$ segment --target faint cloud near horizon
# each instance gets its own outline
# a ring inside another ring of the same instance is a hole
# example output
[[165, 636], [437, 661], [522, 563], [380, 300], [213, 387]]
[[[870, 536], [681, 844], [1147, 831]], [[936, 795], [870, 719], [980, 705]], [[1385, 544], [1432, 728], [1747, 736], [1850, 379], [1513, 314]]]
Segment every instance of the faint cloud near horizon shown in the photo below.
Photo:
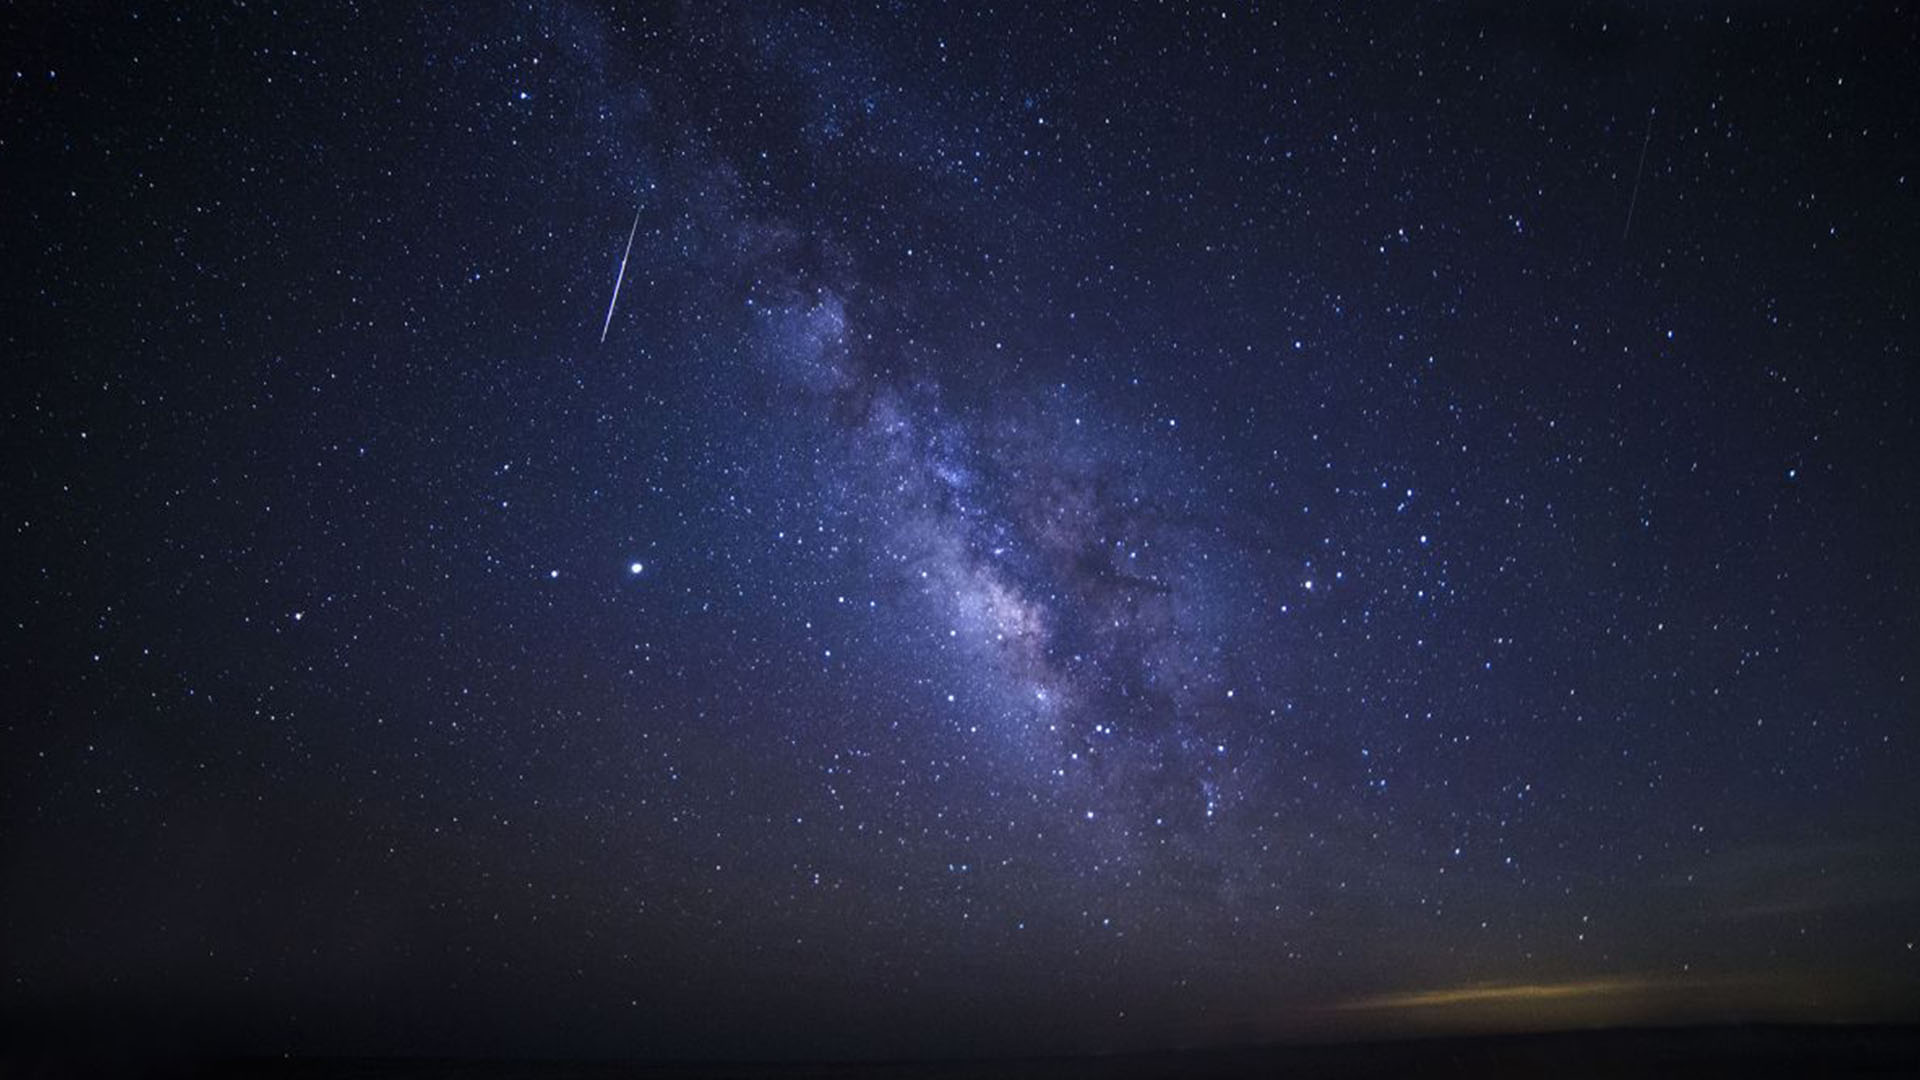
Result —
[[1464, 1005], [1492, 1005], [1556, 1001], [1696, 987], [1711, 980], [1662, 980], [1646, 977], [1603, 977], [1548, 983], [1481, 983], [1455, 987], [1377, 994], [1340, 1003], [1333, 1007], [1339, 1011], [1419, 1009]]
[[1481, 982], [1366, 995], [1333, 1005], [1323, 1016], [1340, 1028], [1435, 1033], [1510, 1032], [1646, 1025], [1766, 1022], [1811, 1022], [1869, 1019], [1888, 1014], [1890, 998], [1837, 972], [1781, 971], [1762, 975], [1610, 974], [1551, 981]]

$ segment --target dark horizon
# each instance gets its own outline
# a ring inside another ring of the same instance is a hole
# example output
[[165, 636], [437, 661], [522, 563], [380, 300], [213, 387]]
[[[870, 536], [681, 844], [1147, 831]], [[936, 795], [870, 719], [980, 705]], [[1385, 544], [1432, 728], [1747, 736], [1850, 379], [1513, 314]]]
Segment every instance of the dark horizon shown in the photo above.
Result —
[[1157, 1049], [1002, 1056], [962, 1053], [947, 1056], [802, 1058], [715, 1055], [672, 1058], [435, 1055], [259, 1054], [149, 1043], [78, 1044], [45, 1038], [15, 1040], [10, 1031], [0, 1062], [27, 1075], [57, 1075], [71, 1070], [92, 1075], [283, 1077], [446, 1076], [472, 1080], [489, 1075], [560, 1080], [615, 1076], [697, 1080], [859, 1075], [872, 1080], [1025, 1076], [1136, 1078], [1171, 1076], [1220, 1079], [1278, 1075], [1300, 1078], [1422, 1075], [1488, 1078], [1549, 1075], [1642, 1076], [1660, 1072], [1702, 1077], [1893, 1075], [1920, 1062], [1920, 1024], [1758, 1023], [1628, 1026], [1468, 1034], [1381, 1036], [1358, 1040], [1304, 1040]]
[[1084, 10], [534, 0], [457, 8], [32, 6], [5, 15], [6, 314], [9, 565], [0, 756], [0, 1025], [19, 1038], [243, 1055], [661, 1060], [1006, 1058], [1554, 1030], [1920, 1022], [1920, 426], [1914, 297], [1920, 294], [1920, 22], [1913, 5], [1098, 6]]

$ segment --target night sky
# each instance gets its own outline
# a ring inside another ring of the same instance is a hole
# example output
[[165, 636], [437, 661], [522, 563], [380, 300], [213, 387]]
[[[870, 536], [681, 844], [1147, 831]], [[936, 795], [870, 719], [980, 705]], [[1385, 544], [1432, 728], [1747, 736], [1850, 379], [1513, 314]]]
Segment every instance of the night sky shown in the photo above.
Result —
[[1063, 1052], [1641, 1022], [1912, 1019], [1920, 1010], [1920, 200], [1920, 14], [1909, 4], [1394, 5], [1374, 12], [1265, 6], [595, 5], [28, 4], [3, 16], [5, 640], [0, 640], [0, 1012], [9, 1023], [250, 1053], [785, 1057]]

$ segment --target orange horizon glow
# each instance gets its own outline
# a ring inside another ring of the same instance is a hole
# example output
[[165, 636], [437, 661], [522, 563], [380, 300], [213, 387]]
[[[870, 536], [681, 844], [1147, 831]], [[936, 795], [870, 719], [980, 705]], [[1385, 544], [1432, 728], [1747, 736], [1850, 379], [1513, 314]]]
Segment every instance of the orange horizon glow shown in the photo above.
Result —
[[1711, 984], [1712, 979], [1664, 980], [1647, 977], [1603, 977], [1555, 983], [1477, 983], [1464, 986], [1382, 994], [1340, 1003], [1334, 1007], [1341, 1011], [1356, 1011], [1431, 1008], [1469, 1004], [1500, 1004], [1572, 999], [1625, 993], [1698, 987]]

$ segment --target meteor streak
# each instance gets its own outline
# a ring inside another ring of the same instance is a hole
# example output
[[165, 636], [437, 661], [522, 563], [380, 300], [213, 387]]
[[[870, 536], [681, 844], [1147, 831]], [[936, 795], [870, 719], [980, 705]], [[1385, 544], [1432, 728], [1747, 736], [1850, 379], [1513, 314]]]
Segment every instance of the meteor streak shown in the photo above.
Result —
[[631, 252], [632, 245], [637, 229], [639, 212], [637, 209], [620, 265], [615, 285], [603, 327], [601, 343], [605, 342], [624, 279], [624, 275]]
[[1650, 108], [1643, 144], [1636, 171], [1629, 208], [1623, 233], [1623, 244], [1629, 236], [1644, 167], [1647, 151], [1650, 141], [1655, 110]]

